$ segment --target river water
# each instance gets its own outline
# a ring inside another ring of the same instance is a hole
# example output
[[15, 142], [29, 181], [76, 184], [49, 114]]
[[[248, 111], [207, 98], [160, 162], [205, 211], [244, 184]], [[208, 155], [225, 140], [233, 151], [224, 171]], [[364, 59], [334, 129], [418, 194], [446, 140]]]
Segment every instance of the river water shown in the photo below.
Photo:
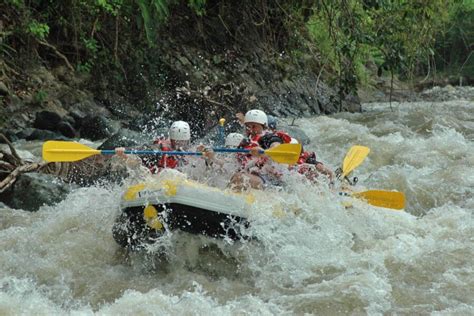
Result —
[[265, 221], [252, 226], [259, 242], [232, 243], [178, 233], [167, 236], [170, 247], [167, 261], [152, 253], [124, 254], [112, 239], [111, 228], [119, 206], [119, 198], [125, 187], [113, 184], [78, 189], [56, 206], [42, 208], [36, 213], [7, 209], [0, 209], [0, 315], [32, 314], [37, 315], [65, 314], [78, 315], [164, 315], [321, 314], [325, 315], [404, 314], [462, 315], [474, 313], [474, 102], [458, 100], [446, 102], [393, 103], [391, 111], [389, 104], [366, 104], [364, 114], [345, 113], [297, 120], [297, 125], [305, 130], [312, 141], [309, 147], [317, 152], [320, 159], [333, 168], [338, 167], [350, 146], [360, 144], [371, 148], [370, 156], [354, 172], [361, 186], [371, 189], [399, 190], [405, 193], [407, 200], [406, 212], [376, 208], [361, 202], [348, 210], [325, 188], [316, 188], [296, 182], [292, 184], [295, 200], [305, 208], [297, 215]]

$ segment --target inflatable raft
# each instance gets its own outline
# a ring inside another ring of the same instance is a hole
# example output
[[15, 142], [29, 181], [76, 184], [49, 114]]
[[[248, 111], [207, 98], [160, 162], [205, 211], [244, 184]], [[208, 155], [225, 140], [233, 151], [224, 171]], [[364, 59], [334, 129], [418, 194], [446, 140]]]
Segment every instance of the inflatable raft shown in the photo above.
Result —
[[[261, 197], [262, 193], [236, 193], [229, 190], [221, 190], [187, 179], [177, 172], [171, 177], [165, 177], [152, 182], [142, 183], [129, 187], [123, 195], [120, 204], [121, 213], [117, 217], [113, 227], [113, 237], [118, 244], [124, 247], [135, 247], [144, 243], [150, 243], [158, 238], [167, 230], [179, 230], [194, 234], [199, 234], [216, 238], [229, 238], [233, 240], [237, 240], [249, 238], [243, 231], [249, 227], [249, 222], [254, 216], [255, 205], [257, 200], [256, 195]], [[281, 206], [273, 201], [272, 210], [280, 211]]]
[[[247, 193], [236, 193], [229, 190], [223, 190], [216, 188], [187, 179], [185, 175], [172, 169], [165, 169], [155, 178], [151, 181], [134, 185], [128, 188], [122, 197], [120, 205], [120, 213], [116, 219], [112, 230], [115, 241], [123, 247], [135, 248], [146, 243], [153, 243], [167, 231], [179, 230], [194, 234], [199, 234], [216, 238], [225, 238], [233, 240], [250, 239], [248, 230], [251, 222], [258, 220], [270, 220], [283, 217], [288, 213], [297, 214], [302, 210], [298, 201], [303, 197], [281, 191], [276, 194], [268, 191], [254, 190]], [[404, 207], [404, 195], [399, 192], [371, 190], [363, 192], [344, 191], [334, 195], [334, 201], [339, 201], [344, 207], [349, 208], [355, 205], [363, 205], [367, 202], [378, 207], [387, 207], [398, 210]]]

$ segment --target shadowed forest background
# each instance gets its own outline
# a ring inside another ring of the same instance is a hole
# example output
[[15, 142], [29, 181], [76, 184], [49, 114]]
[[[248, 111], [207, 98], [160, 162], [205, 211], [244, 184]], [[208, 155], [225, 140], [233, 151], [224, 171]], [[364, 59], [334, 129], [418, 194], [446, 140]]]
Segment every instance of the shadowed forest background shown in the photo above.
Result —
[[[318, 1], [266, 1], [146, 0], [44, 1], [8, 0], [1, 3], [0, 41], [1, 123], [5, 129], [20, 130], [31, 125], [38, 110], [46, 109], [65, 115], [74, 110], [85, 112], [96, 106], [106, 108], [114, 118], [119, 118], [138, 126], [157, 116], [196, 121], [203, 130], [216, 123], [216, 118], [257, 106], [277, 115], [304, 116], [325, 113], [360, 110], [359, 96], [379, 90], [387, 92], [384, 96], [388, 101], [400, 91], [439, 85], [472, 83], [474, 76], [474, 58], [472, 54], [474, 31], [474, 1], [423, 0], [413, 1], [370, 0]], [[143, 112], [150, 117], [142, 120]]]

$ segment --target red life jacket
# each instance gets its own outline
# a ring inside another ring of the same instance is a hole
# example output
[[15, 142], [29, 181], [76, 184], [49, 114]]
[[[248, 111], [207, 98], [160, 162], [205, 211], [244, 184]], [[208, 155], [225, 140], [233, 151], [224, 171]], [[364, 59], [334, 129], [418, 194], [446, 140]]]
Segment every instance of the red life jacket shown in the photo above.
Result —
[[[148, 165], [148, 167], [153, 174], [157, 173], [165, 168], [169, 168], [173, 169], [179, 166], [180, 162], [185, 161], [181, 158], [178, 158], [178, 156], [169, 155], [163, 154], [160, 158], [155, 164]], [[153, 142], [159, 146], [159, 151], [173, 151], [170, 141], [166, 139], [158, 139]]]
[[314, 164], [316, 163], [312, 162], [307, 161], [309, 160], [313, 160], [310, 158], [313, 158], [315, 162], [316, 160], [316, 156], [315, 152], [311, 152], [305, 151], [301, 153], [299, 158], [297, 162], [297, 164], [309, 163]]
[[292, 137], [283, 131], [276, 131], [275, 134], [282, 139], [283, 143], [290, 143], [292, 139]]
[[[240, 153], [236, 155], [238, 160], [241, 163], [242, 167], [246, 167], [246, 165], [252, 160], [257, 158], [256, 165], [260, 167], [268, 161], [268, 158], [264, 156], [259, 158], [254, 157], [250, 154], [246, 153]], [[240, 146], [238, 148], [249, 149], [256, 147], [260, 147], [259, 141], [266, 133], [266, 131], [262, 132], [264, 133], [258, 135], [250, 136], [242, 141]]]

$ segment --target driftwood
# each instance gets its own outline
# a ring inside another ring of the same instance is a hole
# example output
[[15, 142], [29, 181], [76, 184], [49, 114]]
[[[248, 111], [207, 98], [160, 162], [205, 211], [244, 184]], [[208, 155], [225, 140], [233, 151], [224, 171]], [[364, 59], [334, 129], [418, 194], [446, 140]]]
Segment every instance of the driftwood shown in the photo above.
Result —
[[16, 180], [21, 174], [37, 170], [43, 167], [48, 164], [47, 162], [33, 163], [22, 160], [11, 143], [6, 136], [0, 133], [0, 138], [9, 146], [10, 153], [0, 150], [0, 194], [10, 187], [11, 187]]
[[47, 162], [42, 162], [38, 163], [35, 163], [25, 164], [15, 168], [7, 177], [0, 182], [0, 193], [4, 192], [7, 189], [17, 180], [18, 176], [24, 173], [35, 171], [44, 166], [48, 164]]

